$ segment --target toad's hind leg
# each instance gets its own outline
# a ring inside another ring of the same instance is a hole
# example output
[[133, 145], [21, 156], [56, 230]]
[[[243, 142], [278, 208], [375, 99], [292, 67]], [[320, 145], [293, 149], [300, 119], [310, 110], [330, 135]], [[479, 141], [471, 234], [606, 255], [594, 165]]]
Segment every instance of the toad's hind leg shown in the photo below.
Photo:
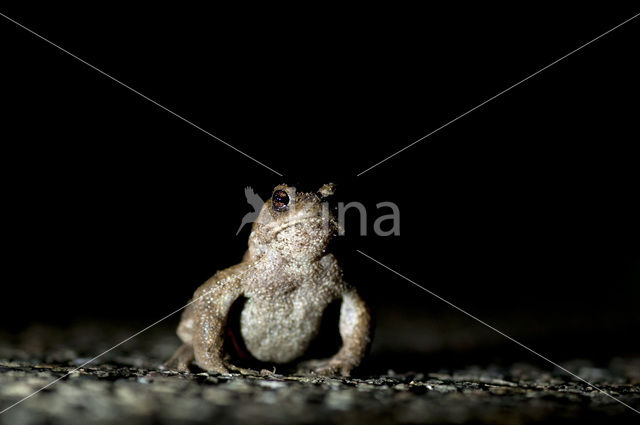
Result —
[[163, 365], [165, 369], [173, 370], [177, 370], [181, 372], [189, 372], [189, 367], [194, 361], [194, 354], [193, 345], [185, 343], [180, 347], [178, 349], [170, 359], [166, 361]]

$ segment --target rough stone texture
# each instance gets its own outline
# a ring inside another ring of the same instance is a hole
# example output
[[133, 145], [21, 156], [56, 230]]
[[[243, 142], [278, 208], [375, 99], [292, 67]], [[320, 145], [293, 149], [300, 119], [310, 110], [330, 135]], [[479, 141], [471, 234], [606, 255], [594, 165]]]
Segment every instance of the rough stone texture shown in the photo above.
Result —
[[[64, 378], [0, 416], [0, 424], [58, 424], [245, 423], [510, 423], [517, 424], [549, 421], [571, 423], [603, 423], [640, 422], [640, 416], [589, 386], [553, 369], [531, 364], [468, 366], [450, 370], [433, 370], [399, 373], [390, 370], [382, 374], [364, 370], [357, 377], [342, 379], [311, 376], [285, 376], [265, 370], [252, 376], [197, 373], [181, 374], [160, 370], [159, 365], [179, 344], [170, 327], [150, 330]], [[84, 325], [62, 331], [50, 328], [34, 327], [16, 336], [0, 335], [0, 410], [66, 374], [89, 359], [84, 355], [97, 354], [132, 334], [117, 327]], [[611, 359], [607, 368], [597, 368], [586, 360], [564, 363], [580, 375], [636, 409], [640, 407], [640, 358]], [[404, 365], [397, 364], [391, 369], [402, 370]], [[371, 362], [376, 362], [375, 349]]]

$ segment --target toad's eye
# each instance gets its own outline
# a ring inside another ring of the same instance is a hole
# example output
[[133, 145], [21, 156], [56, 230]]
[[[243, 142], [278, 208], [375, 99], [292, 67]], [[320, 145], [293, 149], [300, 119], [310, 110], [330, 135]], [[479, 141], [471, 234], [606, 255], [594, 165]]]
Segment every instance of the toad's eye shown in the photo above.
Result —
[[284, 190], [278, 190], [273, 193], [272, 200], [273, 209], [276, 211], [283, 211], [287, 210], [290, 199], [288, 195]]

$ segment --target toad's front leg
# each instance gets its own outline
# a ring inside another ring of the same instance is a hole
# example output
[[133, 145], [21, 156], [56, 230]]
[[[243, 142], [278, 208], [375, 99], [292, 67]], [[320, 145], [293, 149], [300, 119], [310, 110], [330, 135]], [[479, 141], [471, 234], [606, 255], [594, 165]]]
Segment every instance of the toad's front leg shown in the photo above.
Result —
[[239, 279], [219, 279], [216, 275], [198, 289], [194, 295], [194, 301], [192, 313], [194, 322], [192, 340], [195, 362], [201, 368], [208, 371], [222, 373], [228, 372], [223, 357], [224, 332], [227, 322], [229, 311], [232, 305], [242, 294], [242, 286]]
[[328, 375], [339, 374], [348, 377], [352, 369], [359, 365], [365, 355], [371, 340], [370, 334], [371, 330], [371, 316], [368, 307], [352, 287], [343, 294], [343, 299], [340, 312], [339, 329], [343, 344], [340, 350], [331, 358], [327, 364], [315, 370], [316, 373]]

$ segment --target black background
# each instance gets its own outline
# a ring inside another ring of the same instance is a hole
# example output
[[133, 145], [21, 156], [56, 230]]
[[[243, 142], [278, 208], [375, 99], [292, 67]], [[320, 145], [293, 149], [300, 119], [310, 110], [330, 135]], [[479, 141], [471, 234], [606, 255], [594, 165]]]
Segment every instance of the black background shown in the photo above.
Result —
[[[363, 175], [355, 175], [637, 13], [629, 7], [591, 8], [455, 6], [447, 10], [329, 9], [227, 9], [159, 8], [140, 10], [120, 7], [3, 9], [5, 14], [284, 175], [281, 177], [194, 128], [5, 19], [0, 17], [3, 199], [2, 323], [4, 329], [17, 330], [35, 322], [64, 326], [83, 320], [96, 319], [144, 326], [185, 304], [197, 286], [212, 274], [239, 261], [247, 244], [248, 228], [234, 236], [241, 219], [250, 209], [242, 189], [250, 185], [264, 198], [282, 181], [311, 192], [330, 180], [338, 184], [337, 200], [362, 202], [369, 207], [368, 237], [358, 236], [354, 215], [337, 247], [347, 276], [369, 299], [382, 319], [394, 315], [416, 323], [416, 342], [423, 323], [454, 323], [491, 334], [474, 321], [355, 252], [359, 249], [456, 304], [552, 355], [623, 355], [637, 352], [640, 251], [638, 243], [638, 124], [640, 19], [625, 25]], [[372, 234], [377, 202], [394, 201], [401, 210], [401, 236], [380, 237]]]

